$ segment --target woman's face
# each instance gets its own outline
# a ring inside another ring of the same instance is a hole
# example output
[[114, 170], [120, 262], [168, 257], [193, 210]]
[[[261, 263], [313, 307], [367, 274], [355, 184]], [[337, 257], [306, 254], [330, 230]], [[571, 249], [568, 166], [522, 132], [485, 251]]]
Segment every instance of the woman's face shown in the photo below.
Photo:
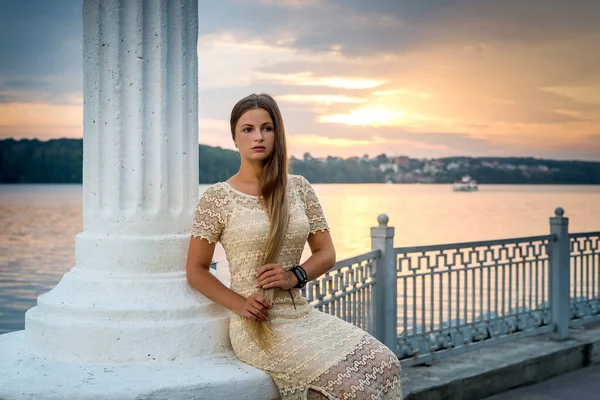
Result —
[[267, 111], [261, 108], [247, 110], [238, 120], [235, 130], [235, 137], [234, 141], [236, 144], [242, 157], [250, 161], [264, 161], [274, 152], [275, 134], [274, 125], [270, 115]]

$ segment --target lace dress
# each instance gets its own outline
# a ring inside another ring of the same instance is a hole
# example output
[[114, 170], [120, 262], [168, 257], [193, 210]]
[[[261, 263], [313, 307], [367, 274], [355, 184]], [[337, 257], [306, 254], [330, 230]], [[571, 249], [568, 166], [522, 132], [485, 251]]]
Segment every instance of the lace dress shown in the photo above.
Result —
[[[338, 318], [317, 310], [307, 302], [298, 289], [291, 289], [294, 302], [287, 290], [275, 289], [275, 297], [269, 315], [274, 333], [274, 346], [268, 354], [252, 341], [246, 331], [241, 317], [231, 312], [229, 333], [234, 352], [240, 360], [269, 373], [278, 387], [283, 400], [307, 399], [309, 392], [317, 391], [331, 399], [401, 399], [400, 365], [396, 356], [385, 346], [364, 331]], [[256, 270], [261, 267], [269, 231], [269, 221], [261, 198], [240, 192], [224, 181], [209, 187], [201, 197], [196, 209], [192, 232], [192, 236], [203, 238], [212, 243], [218, 241], [222, 243], [229, 265], [232, 290], [245, 298], [256, 292]], [[287, 270], [299, 262], [309, 234], [329, 229], [317, 196], [308, 181], [300, 175], [289, 175], [288, 186], [290, 220], [284, 244], [278, 262]]]

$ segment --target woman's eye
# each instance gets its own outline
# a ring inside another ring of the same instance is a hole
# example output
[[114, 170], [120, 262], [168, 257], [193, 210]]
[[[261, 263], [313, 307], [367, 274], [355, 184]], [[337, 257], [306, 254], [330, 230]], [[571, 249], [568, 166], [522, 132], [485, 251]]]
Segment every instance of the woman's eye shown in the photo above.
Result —
[[266, 128], [265, 126], [265, 131], [270, 132], [274, 129], [272, 128], [274, 127], [268, 126]]
[[244, 134], [245, 133], [247, 133], [251, 132], [251, 128], [249, 127], [247, 127], [243, 129]]

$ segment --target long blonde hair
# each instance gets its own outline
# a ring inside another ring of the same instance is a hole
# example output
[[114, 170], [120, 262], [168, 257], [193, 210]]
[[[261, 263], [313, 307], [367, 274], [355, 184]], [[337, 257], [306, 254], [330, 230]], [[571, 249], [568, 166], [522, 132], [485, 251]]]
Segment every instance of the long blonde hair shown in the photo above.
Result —
[[[263, 264], [276, 263], [286, 235], [289, 218], [287, 189], [288, 179], [288, 162], [287, 149], [283, 119], [278, 105], [269, 94], [252, 94], [238, 101], [232, 109], [230, 121], [231, 133], [235, 140], [235, 128], [240, 117], [248, 110], [260, 108], [265, 110], [269, 113], [274, 125], [275, 139], [273, 152], [265, 162], [259, 186], [260, 192], [264, 201], [270, 221], [270, 226], [268, 239], [264, 257]], [[260, 321], [245, 319], [247, 330], [250, 336], [263, 350], [267, 350], [271, 347], [273, 336], [270, 320]], [[260, 289], [259, 294], [272, 304], [275, 289]]]

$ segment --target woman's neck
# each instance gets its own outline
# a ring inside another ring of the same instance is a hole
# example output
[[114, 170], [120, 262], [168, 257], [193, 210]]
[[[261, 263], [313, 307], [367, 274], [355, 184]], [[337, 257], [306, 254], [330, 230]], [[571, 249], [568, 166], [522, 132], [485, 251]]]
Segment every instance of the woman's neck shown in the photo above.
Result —
[[239, 171], [235, 174], [236, 180], [247, 184], [256, 183], [260, 182], [264, 169], [264, 165], [245, 162], [242, 160]]

